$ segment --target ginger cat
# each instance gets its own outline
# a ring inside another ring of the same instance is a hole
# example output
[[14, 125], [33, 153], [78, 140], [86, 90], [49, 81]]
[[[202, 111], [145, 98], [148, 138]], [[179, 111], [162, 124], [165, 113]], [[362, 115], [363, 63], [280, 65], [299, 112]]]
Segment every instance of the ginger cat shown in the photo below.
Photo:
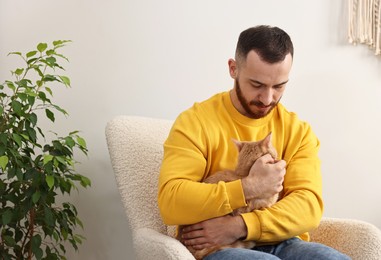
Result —
[[[256, 142], [242, 142], [234, 140], [239, 152], [237, 165], [235, 170], [223, 170], [209, 177], [204, 180], [205, 183], [217, 183], [220, 181], [230, 182], [247, 176], [252, 166], [257, 159], [266, 154], [270, 154], [276, 161], [277, 157], [277, 153], [271, 142], [271, 132], [263, 139]], [[195, 250], [192, 246], [187, 246], [188, 249], [197, 260], [202, 259], [208, 255], [224, 248], [252, 248], [256, 245], [254, 241], [244, 241], [238, 240], [230, 245], [220, 246], [216, 246], [199, 250]], [[235, 216], [258, 209], [269, 207], [274, 204], [275, 204], [278, 199], [278, 194], [274, 196], [265, 198], [260, 198], [253, 200], [247, 200], [247, 206], [234, 210], [231, 214]], [[182, 227], [180, 225], [177, 239], [181, 240], [181, 233]]]

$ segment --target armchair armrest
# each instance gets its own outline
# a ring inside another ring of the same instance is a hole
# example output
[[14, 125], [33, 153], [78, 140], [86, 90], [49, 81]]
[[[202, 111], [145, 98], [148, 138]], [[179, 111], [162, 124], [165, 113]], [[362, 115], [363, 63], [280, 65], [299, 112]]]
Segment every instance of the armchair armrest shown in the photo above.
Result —
[[160, 233], [155, 230], [148, 228], [141, 228], [134, 231], [133, 238], [135, 251], [138, 259], [147, 260], [167, 259], [170, 260], [196, 260], [192, 255], [186, 248], [183, 244], [174, 238]]
[[381, 232], [375, 225], [361, 221], [350, 219], [327, 218], [323, 218], [318, 228], [310, 233], [312, 242], [316, 242], [321, 243], [334, 248], [348, 255], [353, 259], [358, 259], [377, 260], [381, 259]]

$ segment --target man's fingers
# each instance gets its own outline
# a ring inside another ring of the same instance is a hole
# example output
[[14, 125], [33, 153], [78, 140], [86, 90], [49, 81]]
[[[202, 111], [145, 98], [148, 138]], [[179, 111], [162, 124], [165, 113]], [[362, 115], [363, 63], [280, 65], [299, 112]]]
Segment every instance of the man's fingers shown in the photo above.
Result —
[[188, 246], [194, 246], [204, 244], [206, 242], [205, 239], [206, 238], [200, 237], [196, 238], [188, 239], [183, 240], [184, 244]]
[[212, 245], [208, 243], [204, 243], [204, 244], [195, 245], [191, 246], [196, 250], [201, 250], [205, 248], [212, 247]]
[[270, 154], [266, 154], [261, 157], [257, 159], [261, 161], [265, 164], [270, 163], [274, 163], [274, 160]]
[[192, 239], [202, 237], [204, 236], [204, 234], [203, 230], [195, 230], [193, 231], [183, 232], [182, 235], [182, 239]]
[[286, 166], [286, 161], [282, 160], [280, 160], [274, 163], [280, 168], [285, 168]]
[[183, 227], [182, 232], [185, 233], [191, 232], [197, 230], [201, 230], [203, 227], [198, 223], [196, 224], [190, 225]]

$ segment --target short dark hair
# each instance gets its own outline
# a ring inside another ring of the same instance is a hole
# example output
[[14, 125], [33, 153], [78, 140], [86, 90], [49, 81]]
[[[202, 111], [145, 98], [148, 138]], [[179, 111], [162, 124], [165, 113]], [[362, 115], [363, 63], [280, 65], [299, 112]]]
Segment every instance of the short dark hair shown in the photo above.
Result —
[[294, 53], [293, 44], [290, 37], [286, 32], [281, 29], [277, 27], [273, 27], [266, 25], [259, 25], [261, 26], [252, 27], [247, 29], [240, 34], [237, 45], [236, 50], [236, 60], [240, 62], [245, 61], [249, 52], [253, 50], [257, 53], [262, 60], [269, 63], [276, 63], [284, 60], [286, 56], [290, 53], [292, 57]]

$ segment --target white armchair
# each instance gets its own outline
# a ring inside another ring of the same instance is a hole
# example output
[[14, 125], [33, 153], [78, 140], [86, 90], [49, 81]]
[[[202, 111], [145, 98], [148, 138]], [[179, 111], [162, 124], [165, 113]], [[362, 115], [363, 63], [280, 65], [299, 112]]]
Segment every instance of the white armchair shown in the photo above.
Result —
[[[162, 222], [157, 204], [158, 176], [163, 154], [163, 144], [168, 134], [173, 122], [169, 120], [130, 116], [118, 116], [108, 122], [106, 129], [106, 137], [110, 156], [117, 183], [129, 222], [131, 227], [134, 247], [138, 259], [147, 260], [166, 259], [189, 260], [195, 260], [190, 253], [181, 243], [171, 236], [172, 228], [167, 226]], [[381, 260], [381, 231], [373, 225], [360, 221], [345, 219], [323, 218], [318, 229], [310, 233], [312, 240], [331, 246], [350, 256], [354, 259], [363, 260]]]

